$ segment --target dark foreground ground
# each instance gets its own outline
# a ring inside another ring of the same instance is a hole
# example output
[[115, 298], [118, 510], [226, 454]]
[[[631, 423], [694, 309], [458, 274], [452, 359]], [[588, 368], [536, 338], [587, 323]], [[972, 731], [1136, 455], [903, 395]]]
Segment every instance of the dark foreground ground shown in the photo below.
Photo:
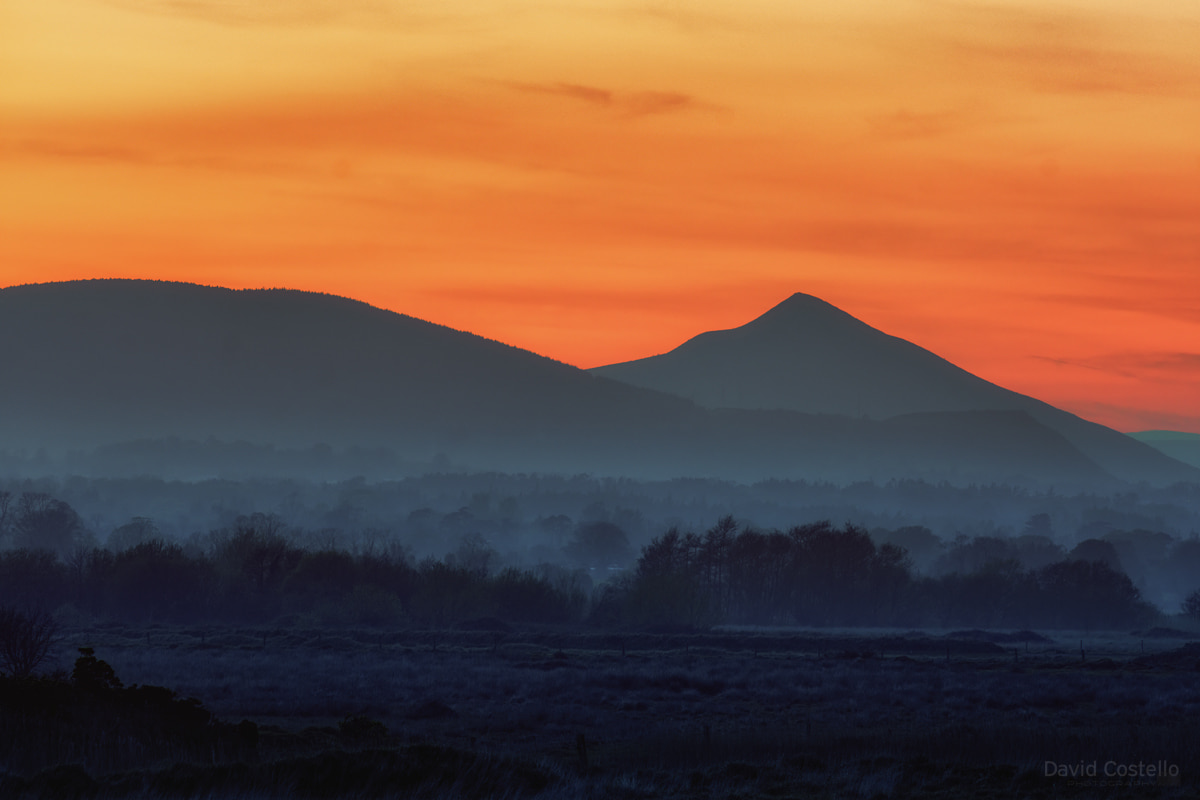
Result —
[[[0, 729], [0, 797], [388, 798], [392, 797], [687, 798], [741, 797], [1193, 798], [1200, 790], [1200, 647], [1180, 638], [1128, 635], [1006, 635], [840, 631], [609, 634], [556, 631], [463, 630], [431, 632], [111, 626], [71, 630], [58, 645], [58, 666], [69, 674], [78, 647], [91, 646], [125, 684], [158, 685], [199, 700], [204, 709], [174, 701], [171, 726], [154, 716], [166, 701], [127, 690], [83, 699], [60, 692], [60, 706], [41, 711], [9, 698]], [[205, 736], [180, 733], [205, 709], [226, 726], [203, 720]], [[26, 699], [35, 690], [8, 687]]]

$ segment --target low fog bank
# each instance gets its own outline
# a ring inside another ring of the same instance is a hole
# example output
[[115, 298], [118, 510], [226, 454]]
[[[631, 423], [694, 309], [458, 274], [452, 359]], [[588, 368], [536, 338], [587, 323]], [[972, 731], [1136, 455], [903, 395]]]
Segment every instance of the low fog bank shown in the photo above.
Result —
[[[20, 449], [8, 438], [9, 450], [0, 449], [0, 475], [120, 479], [149, 476], [171, 481], [252, 480], [264, 477], [313, 482], [337, 482], [359, 477], [371, 482], [392, 481], [435, 473], [467, 474], [494, 472], [627, 478], [640, 481], [660, 481], [682, 476], [748, 484], [773, 479], [846, 485], [864, 481], [913, 480], [964, 487], [999, 484], [1035, 491], [1108, 494], [1145, 485], [1161, 488], [1180, 482], [1196, 482], [1182, 463], [1178, 473], [1133, 470], [1124, 480], [1113, 477], [1123, 470], [1105, 469], [1021, 412], [972, 412], [906, 415], [882, 421], [784, 412], [713, 411], [712, 431], [694, 419], [669, 433], [653, 427], [627, 434], [596, 432], [587, 440], [545, 432], [508, 439], [494, 431], [480, 438], [465, 428], [441, 436], [407, 435], [402, 444], [365, 436], [355, 444], [312, 443], [311, 436], [300, 437], [304, 444], [240, 439], [167, 437], [113, 440], [95, 447], [48, 446]], [[1152, 450], [1131, 440], [1127, 444]]]
[[[791, 623], [805, 618], [797, 600], [776, 598], [755, 612], [738, 605], [708, 567], [695, 573], [695, 563], [724, 559], [704, 549], [716, 520], [729, 520], [722, 535], [746, 550], [830, 567], [829, 558], [787, 536], [825, 520], [856, 535], [837, 546], [865, 548], [902, 572], [911, 614], [890, 621], [899, 624], [936, 623], [931, 592], [974, 593], [973, 605], [1002, 604], [1004, 592], [1026, 593], [1047, 569], [1063, 563], [1092, 564], [1126, 580], [1138, 599], [1174, 615], [1200, 583], [1200, 487], [1190, 485], [1107, 494], [1066, 494], [1000, 485], [960, 487], [914, 481], [837, 485], [775, 480], [749, 485], [708, 480], [640, 481], [574, 476], [436, 473], [390, 481], [345, 480], [321, 482], [287, 479], [168, 481], [160, 479], [12, 478], [0, 481], [0, 550], [17, 570], [16, 553], [36, 550], [80, 579], [89, 566], [164, 556], [200, 563], [211, 594], [223, 559], [231, 564], [236, 548], [269, 542], [280, 554], [278, 590], [303, 583], [290, 572], [320, 553], [343, 553], [341, 587], [351, 587], [362, 564], [380, 562], [434, 578], [433, 565], [490, 580], [530, 576], [562, 593], [560, 618], [585, 618], [611, 586], [628, 594], [649, 553], [673, 534], [683, 542], [672, 582], [708, 599], [685, 614], [631, 613], [617, 621], [698, 625], [732, 621]], [[1018, 624], [1020, 616], [943, 614], [945, 623]], [[814, 624], [884, 623], [875, 612], [808, 618]], [[279, 601], [271, 613], [317, 606]], [[877, 591], [872, 573], [860, 575], [862, 592]], [[772, 565], [747, 557], [743, 567], [754, 573]], [[411, 612], [403, 608], [387, 619], [396, 624]], [[649, 604], [668, 607], [675, 601], [642, 599]], [[484, 615], [492, 608], [484, 602], [471, 608]], [[1110, 580], [1097, 573], [1080, 579]], [[154, 597], [139, 595], [152, 609]]]
[[168, 437], [113, 442], [89, 449], [48, 448], [0, 450], [0, 475], [79, 477], [99, 479], [120, 479], [147, 476], [174, 481], [231, 480], [240, 481], [268, 477], [315, 482], [339, 481], [358, 476], [367, 476], [373, 481], [392, 480], [435, 472], [466, 471], [464, 466], [454, 463], [445, 454], [436, 454], [426, 459], [404, 458], [390, 448], [357, 446], [337, 447], [322, 443], [304, 447], [288, 447], [242, 440], [228, 441], [212, 438], [197, 440]]

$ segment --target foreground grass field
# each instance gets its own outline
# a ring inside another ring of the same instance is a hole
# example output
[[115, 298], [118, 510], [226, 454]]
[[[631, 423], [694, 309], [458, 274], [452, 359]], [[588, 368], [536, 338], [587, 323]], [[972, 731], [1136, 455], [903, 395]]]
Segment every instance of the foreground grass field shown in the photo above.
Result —
[[213, 752], [174, 760], [138, 747], [78, 748], [64, 761], [51, 743], [7, 754], [0, 793], [7, 797], [579, 797], [1193, 797], [1200, 780], [1200, 649], [1184, 636], [1019, 634], [871, 631], [730, 631], [666, 634], [608, 634], [548, 629], [517, 631], [485, 630], [405, 631], [110, 626], [72, 629], [58, 645], [59, 668], [68, 671], [79, 647], [92, 647], [126, 684], [161, 685], [198, 700], [220, 720], [257, 724], [254, 752]]

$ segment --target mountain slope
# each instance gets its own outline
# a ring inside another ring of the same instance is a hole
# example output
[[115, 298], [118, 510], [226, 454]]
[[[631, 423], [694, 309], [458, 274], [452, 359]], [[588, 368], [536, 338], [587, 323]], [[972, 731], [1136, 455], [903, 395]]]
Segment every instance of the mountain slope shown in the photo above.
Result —
[[593, 373], [638, 386], [673, 393], [709, 408], [785, 409], [808, 413], [839, 414], [885, 419], [903, 414], [987, 410], [1020, 410], [1058, 434], [1110, 473], [1127, 480], [1145, 480], [1158, 483], [1200, 479], [1200, 472], [1120, 433], [983, 380], [916, 345], [873, 328], [818, 298], [798, 293], [741, 328], [703, 333], [665, 354], [593, 369]]
[[551, 451], [588, 442], [600, 444], [620, 431], [683, 425], [704, 415], [689, 402], [613, 382], [517, 348], [339, 297], [285, 290], [240, 291], [162, 282], [112, 280], [26, 286], [0, 290], [0, 341], [6, 353], [9, 378], [0, 387], [0, 437], [22, 446], [83, 446], [143, 437], [236, 438], [279, 444], [385, 444], [417, 451], [457, 449], [474, 456], [522, 440], [545, 460]]
[[1200, 434], [1183, 432], [1158, 430], [1129, 433], [1130, 437], [1149, 445], [1175, 459], [1200, 469]]
[[246, 441], [295, 448], [320, 443], [390, 448], [404, 457], [427, 460], [440, 453], [479, 469], [607, 474], [657, 479], [687, 475], [749, 480], [771, 477], [845, 481], [917, 476], [962, 481], [1048, 481], [1088, 485], [1112, 479], [1093, 462], [1027, 413], [981, 412], [903, 417], [882, 421], [788, 411], [711, 411], [674, 395], [628, 385], [493, 341], [339, 297], [284, 290], [239, 291], [162, 282], [113, 280], [34, 285], [0, 290], [0, 346], [6, 354], [6, 378], [0, 385], [0, 450], [50, 448], [82, 450], [113, 442], [154, 439]]

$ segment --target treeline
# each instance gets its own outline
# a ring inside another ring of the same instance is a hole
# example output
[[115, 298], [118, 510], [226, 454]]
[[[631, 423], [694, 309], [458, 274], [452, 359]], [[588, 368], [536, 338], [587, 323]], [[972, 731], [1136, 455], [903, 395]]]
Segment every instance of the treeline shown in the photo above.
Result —
[[1160, 531], [1111, 529], [1080, 539], [1071, 548], [1055, 541], [1049, 515], [1037, 514], [1027, 520], [1022, 531], [1010, 536], [983, 535], [971, 537], [960, 535], [946, 543], [924, 526], [907, 526], [895, 529], [872, 529], [871, 535], [876, 544], [889, 543], [905, 548], [914, 563], [915, 571], [928, 575], [971, 574], [997, 562], [1016, 561], [1026, 570], [1035, 572], [1054, 563], [1065, 561], [1102, 561], [1115, 571], [1128, 575], [1146, 599], [1167, 610], [1176, 610], [1200, 582], [1200, 539], [1194, 537], [1179, 539]]
[[439, 627], [474, 618], [495, 617], [518, 623], [570, 623], [583, 619], [592, 583], [586, 573], [548, 564], [524, 570], [511, 568], [492, 573], [493, 553], [480, 538], [471, 538], [442, 560], [427, 559], [415, 564], [401, 552], [351, 553], [337, 549], [306, 550], [291, 543], [274, 517], [258, 514], [241, 518], [232, 530], [214, 532], [205, 553], [191, 554], [179, 545], [154, 538], [118, 552], [97, 548], [77, 550], [61, 558], [50, 550], [21, 548], [0, 553], [0, 605], [57, 609], [68, 608], [90, 617], [165, 623], [228, 622], [241, 623], [290, 622], [330, 625], [421, 625]]
[[[671, 525], [700, 531], [728, 513], [762, 530], [783, 529], [802, 521], [825, 519], [851, 521], [872, 532], [915, 525], [931, 530], [943, 551], [959, 536], [1019, 537], [1032, 518], [1042, 515], [1046, 524], [1034, 531], [1066, 544], [1138, 529], [1162, 533], [1168, 544], [1200, 534], [1200, 485], [1179, 485], [1173, 488], [1076, 495], [999, 485], [958, 487], [915, 480], [841, 485], [795, 481], [767, 481], [751, 485], [696, 479], [649, 482], [585, 476], [566, 476], [444, 473], [380, 482], [357, 479], [333, 482], [270, 479], [173, 481], [150, 477], [119, 479], [77, 478], [0, 479], [0, 506], [8, 495], [12, 506], [7, 526], [0, 508], [0, 547], [47, 546], [43, 527], [65, 544], [71, 530], [35, 508], [19, 509], [24, 494], [56, 498], [77, 510], [83, 529], [75, 536], [115, 549], [126, 544], [108, 541], [108, 534], [138, 516], [153, 518], [164, 539], [185, 543], [198, 532], [232, 527], [237, 517], [252, 509], [274, 512], [292, 529], [337, 537], [337, 546], [347, 549], [380, 534], [402, 539], [417, 555], [440, 557], [463, 533], [479, 532], [502, 554], [522, 554], [512, 561], [559, 560], [559, 551], [575, 525], [603, 521], [622, 527], [636, 551]], [[1124, 558], [1125, 569], [1149, 597], [1160, 576], [1144, 583], [1134, 570], [1137, 565]], [[925, 572], [934, 566], [910, 547], [910, 553]], [[1178, 599], [1153, 595], [1165, 607]]]
[[[963, 568], [936, 575], [916, 571], [904, 546], [874, 540], [864, 529], [848, 524], [840, 529], [825, 522], [769, 531], [740, 526], [728, 515], [701, 535], [672, 529], [643, 547], [632, 571], [612, 572], [606, 565], [629, 551], [623, 531], [609, 522], [579, 526], [564, 552], [578, 563], [600, 564], [593, 571], [554, 564], [497, 569], [498, 554], [479, 533], [464, 535], [457, 549], [441, 559], [413, 560], [401, 546], [387, 546], [351, 552], [333, 546], [303, 547], [276, 516], [255, 514], [238, 518], [234, 526], [209, 533], [200, 549], [193, 540], [187, 548], [146, 534], [154, 530], [125, 531], [136, 544], [119, 549], [77, 546], [55, 550], [24, 547], [0, 552], [0, 605], [60, 610], [90, 618], [169, 623], [211, 622], [442, 627], [489, 617], [520, 624], [589, 624], [621, 627], [759, 625], [1128, 629], [1150, 624], [1160, 615], [1121, 569], [1112, 548], [1080, 547], [1068, 554], [1052, 546], [1018, 550], [961, 544], [950, 552]], [[14, 533], [70, 531], [79, 525], [69, 506], [47, 497], [20, 500]], [[1014, 556], [1035, 552], [1043, 559], [1035, 566]], [[611, 578], [594, 591], [592, 575]], [[61, 546], [67, 539], [50, 536], [47, 543]]]
[[825, 522], [793, 527], [787, 531], [740, 530], [728, 516], [702, 535], [672, 529], [644, 548], [635, 572], [625, 579], [601, 587], [593, 599], [593, 620], [610, 624], [702, 627], [717, 624], [772, 624], [818, 626], [979, 627], [1077, 629], [1128, 628], [1151, 624], [1161, 613], [1143, 599], [1129, 577], [1099, 560], [1067, 559], [1029, 570], [1015, 559], [994, 559], [969, 572], [927, 577], [914, 574], [905, 549], [891, 544], [877, 545], [865, 531], [850, 524], [840, 529]]

